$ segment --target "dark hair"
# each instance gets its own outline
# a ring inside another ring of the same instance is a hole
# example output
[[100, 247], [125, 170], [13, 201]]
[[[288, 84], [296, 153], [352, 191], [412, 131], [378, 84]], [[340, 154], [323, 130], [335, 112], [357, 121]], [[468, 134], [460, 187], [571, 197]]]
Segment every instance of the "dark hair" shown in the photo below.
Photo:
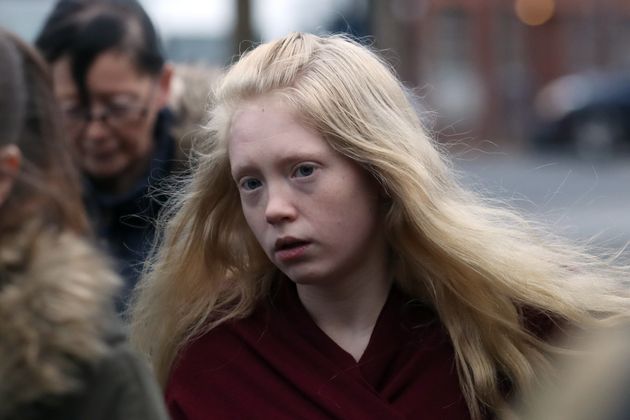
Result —
[[137, 0], [59, 0], [55, 7], [45, 22], [41, 31], [34, 42], [48, 62], [52, 63], [63, 57], [69, 57], [71, 62], [71, 71], [83, 102], [88, 101], [85, 83], [87, 73], [95, 58], [106, 51], [115, 50], [129, 54], [139, 72], [157, 76], [162, 71], [165, 61], [160, 41], [154, 26], [146, 12]]
[[47, 64], [38, 53], [13, 34], [0, 29], [0, 67], [4, 75], [0, 81], [0, 147], [13, 144], [19, 148], [23, 158], [23, 163], [10, 195], [0, 209], [0, 233], [11, 230], [18, 230], [27, 222], [37, 219], [41, 220], [45, 226], [84, 234], [89, 231], [87, 219], [81, 199], [79, 176], [69, 153], [69, 147], [63, 134]]

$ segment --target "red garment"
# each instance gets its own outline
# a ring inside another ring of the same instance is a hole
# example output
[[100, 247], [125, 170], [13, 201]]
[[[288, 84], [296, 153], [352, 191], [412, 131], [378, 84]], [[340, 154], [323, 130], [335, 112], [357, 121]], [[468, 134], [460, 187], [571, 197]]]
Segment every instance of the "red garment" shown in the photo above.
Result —
[[278, 293], [273, 302], [263, 305], [250, 317], [221, 325], [198, 339], [187, 347], [174, 367], [166, 391], [167, 405], [174, 420], [229, 419], [406, 419], [448, 420], [471, 419], [459, 385], [451, 342], [434, 312], [417, 302], [413, 302], [397, 290], [393, 289], [378, 319], [368, 345], [359, 362], [341, 348], [317, 326], [300, 302], [294, 285], [290, 284]]

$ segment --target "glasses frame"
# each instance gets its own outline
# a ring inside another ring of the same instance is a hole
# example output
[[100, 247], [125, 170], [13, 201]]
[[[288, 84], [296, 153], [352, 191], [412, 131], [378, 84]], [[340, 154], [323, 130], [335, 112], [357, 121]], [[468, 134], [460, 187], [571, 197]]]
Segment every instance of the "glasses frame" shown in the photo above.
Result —
[[[147, 117], [150, 107], [151, 102], [155, 99], [158, 88], [158, 81], [153, 82], [147, 97], [143, 104], [137, 107], [131, 107], [128, 109], [138, 109], [137, 116], [129, 119], [120, 124], [111, 124], [112, 113], [111, 107], [104, 106], [102, 110], [97, 113], [88, 108], [84, 107], [80, 117], [76, 118], [75, 117], [69, 118], [66, 112], [63, 113], [66, 124], [76, 135], [80, 135], [84, 133], [90, 123], [97, 121], [113, 130], [119, 129], [127, 124], [135, 123]], [[74, 124], [76, 127], [69, 127]]]

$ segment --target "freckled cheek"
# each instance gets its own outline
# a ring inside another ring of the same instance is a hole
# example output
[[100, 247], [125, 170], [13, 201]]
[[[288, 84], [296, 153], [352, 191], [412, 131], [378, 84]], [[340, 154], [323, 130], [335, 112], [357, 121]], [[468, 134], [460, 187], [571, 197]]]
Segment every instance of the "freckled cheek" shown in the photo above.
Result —
[[345, 229], [352, 228], [356, 222], [356, 207], [352, 200], [352, 196], [347, 198], [339, 194], [334, 194], [326, 200], [318, 200], [315, 206], [308, 211], [317, 222], [317, 226], [315, 226], [322, 234], [336, 236], [345, 231]]
[[380, 217], [378, 202], [378, 198], [370, 199], [355, 193], [357, 190], [351, 188], [350, 192], [346, 191], [336, 191], [330, 196], [329, 200], [320, 202], [318, 219], [320, 220], [322, 232], [337, 237], [343, 237], [345, 233], [361, 231], [369, 232], [379, 223]]

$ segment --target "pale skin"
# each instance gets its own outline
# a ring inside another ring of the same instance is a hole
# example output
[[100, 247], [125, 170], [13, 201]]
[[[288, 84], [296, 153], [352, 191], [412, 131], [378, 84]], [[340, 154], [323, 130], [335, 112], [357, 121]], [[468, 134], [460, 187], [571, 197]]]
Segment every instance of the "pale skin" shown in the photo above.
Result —
[[272, 262], [295, 283], [300, 300], [317, 325], [338, 345], [358, 361], [368, 345], [374, 326], [387, 298], [392, 283], [387, 266], [387, 245], [382, 225], [382, 199], [379, 186], [363, 168], [337, 152], [315, 131], [301, 124], [287, 105], [278, 96], [264, 96], [245, 103], [234, 113], [228, 143], [232, 176], [240, 191], [242, 209], [248, 224], [263, 249]]

